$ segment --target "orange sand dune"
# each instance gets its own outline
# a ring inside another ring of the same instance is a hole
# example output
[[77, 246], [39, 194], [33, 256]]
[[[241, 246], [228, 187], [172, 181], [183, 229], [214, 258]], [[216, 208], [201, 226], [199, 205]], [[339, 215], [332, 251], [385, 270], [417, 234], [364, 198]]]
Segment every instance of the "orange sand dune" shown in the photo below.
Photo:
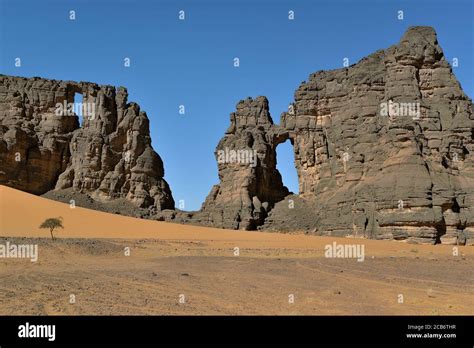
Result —
[[[381, 255], [397, 254], [402, 250], [422, 250], [432, 252], [448, 253], [453, 247], [442, 245], [412, 245], [398, 242], [345, 238], [310, 236], [299, 234], [289, 234], [248, 231], [238, 231], [178, 224], [134, 218], [101, 212], [78, 207], [72, 208], [67, 204], [54, 201], [20, 191], [4, 186], [0, 186], [0, 236], [19, 237], [49, 237], [49, 231], [37, 228], [46, 218], [62, 216], [65, 229], [56, 232], [59, 238], [92, 238], [149, 239], [211, 241], [238, 241], [242, 247], [289, 248], [301, 248], [322, 250], [323, 246], [336, 240], [340, 243], [365, 243], [369, 255]], [[474, 248], [464, 248], [463, 253], [474, 254]]]
[[173, 239], [201, 239], [238, 240], [243, 239], [260, 240], [268, 238], [275, 240], [278, 236], [270, 234], [263, 235], [250, 232], [242, 232], [236, 233], [236, 231], [211, 228], [207, 228], [134, 218], [87, 209], [79, 207], [72, 208], [67, 204], [58, 202], [40, 197], [0, 185], [0, 206], [1, 230], [0, 235], [9, 236], [49, 237], [49, 231], [37, 228], [46, 218], [62, 216], [65, 228], [57, 232], [61, 238], [146, 238]]
[[[60, 238], [87, 238], [144, 239], [179, 240], [226, 242], [239, 242], [240, 246], [245, 247], [260, 248], [323, 249], [325, 245], [336, 241], [340, 243], [365, 243], [367, 255], [394, 255], [415, 249], [421, 251], [432, 253], [450, 254], [453, 246], [439, 245], [413, 245], [399, 242], [346, 238], [311, 236], [300, 234], [269, 233], [252, 231], [238, 231], [178, 224], [127, 217], [119, 215], [106, 213], [78, 207], [72, 208], [67, 204], [50, 200], [0, 185], [0, 236], [19, 237], [44, 237], [49, 238], [49, 231], [37, 228], [46, 218], [62, 216], [65, 229], [54, 232]], [[464, 254], [474, 255], [474, 248], [461, 247]]]

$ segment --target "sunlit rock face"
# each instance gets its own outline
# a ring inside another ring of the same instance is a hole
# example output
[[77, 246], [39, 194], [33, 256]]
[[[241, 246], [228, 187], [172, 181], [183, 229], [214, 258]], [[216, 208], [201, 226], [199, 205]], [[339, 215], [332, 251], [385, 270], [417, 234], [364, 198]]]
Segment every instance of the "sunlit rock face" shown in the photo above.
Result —
[[218, 164], [219, 184], [214, 186], [203, 205], [201, 211], [194, 216], [201, 224], [218, 227], [248, 230], [252, 230], [263, 223], [265, 218], [276, 202], [280, 201], [290, 192], [282, 183], [282, 178], [276, 167], [276, 147], [279, 142], [278, 128], [274, 125], [269, 112], [268, 101], [264, 96], [253, 99], [241, 100], [237, 105], [237, 110], [230, 115], [231, 124], [226, 133], [217, 146], [215, 154]]
[[[214, 187], [204, 205], [203, 211], [210, 211], [210, 221], [229, 228], [245, 228], [260, 223], [260, 215], [269, 215], [261, 229], [274, 230], [306, 230], [317, 234], [403, 240], [424, 243], [474, 243], [474, 164], [473, 154], [474, 120], [471, 101], [463, 92], [437, 41], [435, 30], [429, 27], [411, 27], [397, 45], [377, 52], [346, 68], [315, 73], [295, 91], [295, 99], [288, 112], [282, 113], [279, 125], [274, 125], [268, 113], [268, 104], [265, 98], [242, 101], [237, 105], [237, 112], [231, 115], [231, 126], [216, 149], [227, 146], [257, 150], [259, 160], [254, 168], [219, 164], [220, 184]], [[299, 177], [299, 191], [298, 204], [283, 200], [277, 203], [286, 192], [275, 168], [275, 147], [289, 138], [294, 147], [296, 169]], [[271, 209], [270, 213], [260, 207], [263, 202]], [[275, 195], [267, 195], [272, 189]]]
[[[70, 188], [90, 194], [94, 198], [105, 201], [117, 198], [125, 198], [140, 207], [153, 207], [158, 210], [174, 207], [174, 202], [168, 185], [163, 178], [164, 174], [163, 164], [157, 153], [152, 149], [147, 116], [136, 103], [127, 103], [127, 89], [110, 86], [102, 86], [92, 83], [50, 80], [39, 78], [27, 78], [0, 76], [0, 183], [35, 194], [42, 194], [50, 190]], [[77, 93], [82, 95], [83, 122], [81, 127], [75, 111], [74, 97]]]
[[[340, 69], [316, 72], [298, 87], [288, 111], [282, 114], [278, 126], [271, 118], [268, 101], [265, 97], [242, 99], [230, 117], [230, 125], [215, 150], [220, 183], [214, 185], [199, 212], [182, 212], [174, 209], [174, 201], [164, 177], [163, 163], [151, 146], [147, 115], [134, 103], [128, 103], [126, 89], [88, 83], [0, 76], [0, 183], [36, 194], [52, 190], [72, 189], [90, 194], [95, 200], [106, 201], [123, 198], [151, 212], [147, 217], [162, 220], [244, 230], [303, 231], [313, 234], [399, 240], [416, 243], [474, 244], [474, 119], [471, 100], [465, 95], [438, 43], [435, 31], [429, 27], [413, 27], [408, 29], [398, 44], [372, 54], [353, 65]], [[276, 146], [288, 140], [293, 144], [296, 168], [299, 180], [299, 195], [292, 195], [284, 185], [277, 169]], [[85, 117], [81, 127], [76, 116], [57, 115], [57, 105], [72, 103], [76, 93], [82, 94], [84, 104], [94, 111], [92, 117]]]

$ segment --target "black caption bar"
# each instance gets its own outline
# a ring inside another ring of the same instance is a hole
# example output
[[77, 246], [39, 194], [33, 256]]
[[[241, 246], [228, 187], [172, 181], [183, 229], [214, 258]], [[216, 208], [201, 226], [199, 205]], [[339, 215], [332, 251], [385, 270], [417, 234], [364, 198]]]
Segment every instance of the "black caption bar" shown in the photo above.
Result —
[[424, 346], [433, 346], [440, 345], [472, 347], [474, 342], [474, 317], [456, 316], [431, 316], [375, 317], [371, 316], [355, 317], [288, 316], [270, 317], [224, 317], [206, 316], [202, 317], [156, 316], [131, 316], [109, 317], [96, 316], [56, 317], [13, 316], [0, 318], [0, 347], [5, 348], [40, 343], [44, 345], [127, 345], [134, 346], [148, 344], [220, 344], [227, 343], [282, 344], [293, 345], [297, 344], [354, 345], [362, 344]]

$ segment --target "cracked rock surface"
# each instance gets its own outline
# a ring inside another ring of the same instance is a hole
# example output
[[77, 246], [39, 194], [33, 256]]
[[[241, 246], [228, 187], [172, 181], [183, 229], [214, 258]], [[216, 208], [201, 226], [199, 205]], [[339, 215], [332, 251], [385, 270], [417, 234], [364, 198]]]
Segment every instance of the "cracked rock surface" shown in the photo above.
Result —
[[[243, 230], [298, 231], [323, 235], [346, 236], [398, 240], [414, 243], [474, 244], [474, 119], [471, 100], [463, 91], [443, 53], [432, 27], [410, 27], [397, 45], [376, 52], [346, 68], [313, 73], [297, 89], [288, 112], [281, 113], [280, 124], [275, 124], [270, 116], [268, 100], [263, 96], [241, 100], [230, 117], [230, 126], [217, 146], [215, 154], [218, 165], [219, 183], [212, 188], [199, 212], [176, 211], [169, 186], [164, 179], [163, 163], [151, 146], [147, 115], [134, 103], [128, 103], [126, 89], [85, 83], [0, 76], [0, 183], [35, 194], [47, 193], [51, 198], [66, 200], [69, 190], [86, 194], [96, 201], [122, 200], [113, 207], [115, 212], [131, 215], [128, 202], [141, 209], [138, 216], [168, 221]], [[277, 168], [276, 147], [287, 140], [293, 145], [300, 192], [295, 196], [284, 186]], [[54, 112], [56, 103], [73, 102], [74, 93], [82, 93], [85, 102], [95, 105], [96, 115], [94, 120], [85, 119], [81, 128], [76, 117], [58, 117]]]
[[[24, 191], [40, 195], [52, 190], [65, 190], [71, 188], [75, 191], [88, 194], [96, 200], [105, 202], [116, 199], [125, 199], [140, 208], [151, 208], [157, 211], [175, 207], [169, 186], [163, 178], [164, 172], [162, 160], [152, 147], [147, 116], [136, 103], [127, 103], [127, 89], [110, 86], [100, 86], [93, 83], [49, 80], [40, 78], [26, 78], [6, 76], [0, 76], [0, 183]], [[90, 112], [84, 115], [82, 127], [75, 113], [58, 112], [58, 105], [66, 105], [65, 110], [74, 104], [74, 97], [77, 92], [83, 96], [82, 102]]]
[[[256, 168], [239, 170], [232, 166], [219, 166], [220, 184], [214, 187], [203, 206], [202, 212], [209, 212], [210, 220], [229, 228], [246, 228], [249, 224], [235, 221], [261, 221], [262, 203], [272, 208], [260, 230], [304, 230], [316, 234], [402, 240], [417, 243], [474, 243], [474, 119], [471, 100], [465, 95], [438, 43], [435, 31], [429, 27], [410, 27], [397, 45], [374, 53], [348, 68], [316, 72], [296, 90], [294, 101], [288, 112], [282, 113], [279, 126], [274, 124], [268, 114], [268, 103], [264, 97], [242, 101], [237, 105], [237, 112], [231, 115], [231, 126], [217, 147], [232, 146], [257, 149], [259, 159]], [[299, 182], [299, 199], [281, 199], [285, 192], [275, 168], [275, 146], [289, 139], [293, 145]], [[227, 200], [242, 207], [228, 210]], [[276, 193], [272, 196], [266, 193], [272, 190]], [[256, 186], [258, 191], [247, 189]]]

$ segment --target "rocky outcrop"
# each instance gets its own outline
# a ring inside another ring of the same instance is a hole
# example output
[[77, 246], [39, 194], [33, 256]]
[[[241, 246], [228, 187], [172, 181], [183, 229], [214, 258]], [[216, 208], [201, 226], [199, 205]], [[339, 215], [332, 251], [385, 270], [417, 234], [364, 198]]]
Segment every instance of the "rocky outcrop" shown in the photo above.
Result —
[[[234, 119], [242, 107], [267, 104], [264, 98], [239, 102], [237, 113], [231, 116], [231, 127], [217, 148], [225, 144], [249, 146], [247, 133], [258, 134], [257, 145], [265, 144], [260, 153], [268, 161], [258, 161], [255, 168], [238, 171], [219, 166], [220, 184], [214, 188], [203, 206], [202, 212], [226, 211], [229, 202], [242, 202], [240, 211], [234, 204], [229, 217], [221, 219], [220, 226], [231, 228], [247, 228], [250, 224], [236, 225], [234, 217], [261, 214], [260, 202], [268, 202], [271, 208], [284, 193], [278, 173], [274, 173], [275, 149], [278, 144], [290, 139], [294, 147], [296, 168], [299, 180], [299, 201], [305, 208], [284, 200], [277, 204], [277, 209], [270, 213], [261, 229], [280, 230], [283, 215], [293, 230], [307, 230], [318, 234], [402, 240], [425, 243], [474, 243], [474, 119], [471, 100], [464, 94], [438, 43], [434, 29], [427, 27], [412, 27], [405, 34], [399, 44], [375, 53], [347, 68], [315, 73], [295, 91], [295, 99], [288, 112], [282, 113], [280, 125], [274, 125], [264, 117], [242, 122], [239, 129]], [[270, 177], [278, 195], [270, 198], [257, 191], [242, 190], [238, 178], [267, 191]], [[301, 218], [302, 212], [313, 217]], [[254, 224], [262, 220], [253, 218]]]
[[[238, 103], [236, 112], [231, 114], [230, 125], [215, 151], [220, 182], [213, 187], [199, 212], [182, 212], [174, 209], [174, 202], [164, 176], [162, 160], [151, 147], [147, 117], [137, 104], [127, 102], [126, 89], [85, 83], [6, 77], [0, 76], [0, 183], [39, 195], [53, 189], [48, 196], [62, 200], [74, 196], [87, 203], [90, 197], [101, 202], [115, 201], [114, 205], [93, 204], [99, 209], [130, 214], [129, 202], [141, 208], [139, 216], [163, 220], [245, 230], [304, 231], [317, 234], [399, 240], [417, 243], [474, 244], [474, 119], [471, 100], [465, 95], [439, 45], [434, 30], [429, 27], [411, 27], [397, 45], [377, 52], [346, 68], [315, 73], [299, 86], [289, 110], [281, 115], [279, 125], [273, 123], [266, 97], [249, 98]], [[291, 195], [283, 184], [276, 166], [276, 147], [288, 139], [293, 145], [299, 182], [299, 195]], [[56, 113], [58, 103], [72, 103], [75, 93], [83, 94], [85, 104], [94, 106], [94, 117], [85, 118], [81, 128], [75, 113], [69, 118]]]
[[218, 164], [219, 184], [214, 186], [203, 205], [201, 212], [195, 214], [194, 219], [201, 224], [219, 227], [248, 230], [252, 230], [263, 223], [265, 218], [276, 202], [280, 201], [290, 192], [282, 183], [282, 178], [276, 167], [276, 154], [275, 149], [277, 144], [278, 132], [274, 132], [275, 128], [269, 112], [268, 101], [264, 96], [254, 99], [249, 99], [238, 102], [236, 112], [230, 115], [231, 124], [225, 135], [219, 143], [215, 153]]
[[[71, 188], [79, 193], [86, 193], [100, 201], [108, 201], [119, 198], [125, 198], [136, 206], [160, 210], [174, 207], [174, 202], [168, 185], [163, 178], [164, 172], [162, 160], [152, 148], [147, 115], [134, 103], [127, 103], [127, 89], [82, 82], [59, 81], [36, 78], [27, 79], [18, 77], [0, 76], [0, 184], [5, 185], [35, 194], [43, 194], [50, 190], [59, 190]], [[82, 126], [74, 109], [74, 94], [81, 94], [83, 98], [81, 107], [84, 115]]]

